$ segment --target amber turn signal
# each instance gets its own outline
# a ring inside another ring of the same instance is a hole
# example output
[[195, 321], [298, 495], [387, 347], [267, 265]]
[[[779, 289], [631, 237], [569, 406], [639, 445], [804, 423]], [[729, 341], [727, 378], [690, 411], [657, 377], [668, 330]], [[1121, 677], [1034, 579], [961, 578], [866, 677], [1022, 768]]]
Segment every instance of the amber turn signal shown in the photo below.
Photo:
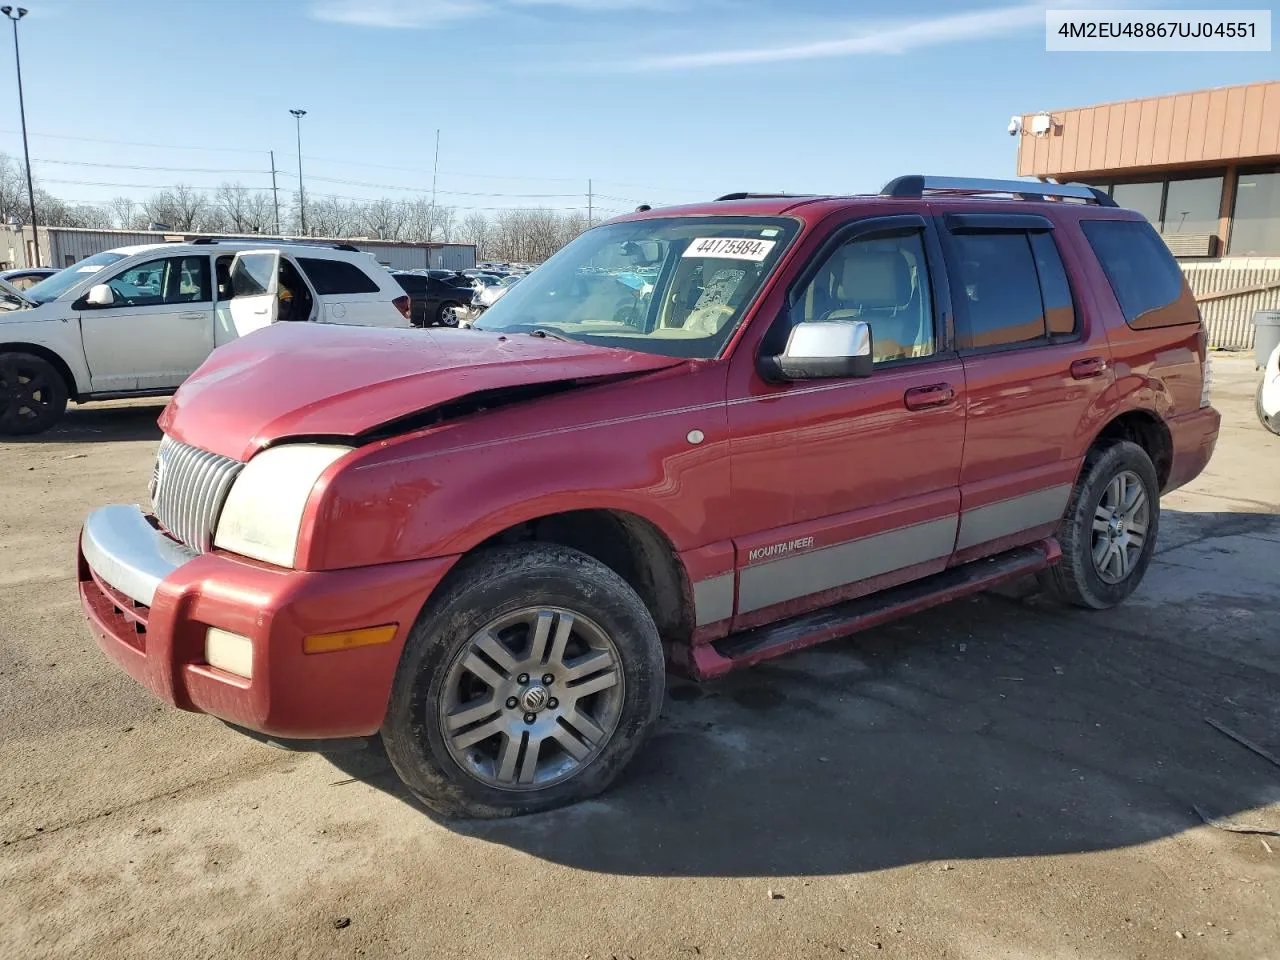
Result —
[[303, 645], [304, 653], [311, 654], [330, 652], [364, 646], [388, 643], [392, 640], [398, 628], [398, 624], [388, 624], [379, 626], [354, 630], [308, 636], [304, 638]]

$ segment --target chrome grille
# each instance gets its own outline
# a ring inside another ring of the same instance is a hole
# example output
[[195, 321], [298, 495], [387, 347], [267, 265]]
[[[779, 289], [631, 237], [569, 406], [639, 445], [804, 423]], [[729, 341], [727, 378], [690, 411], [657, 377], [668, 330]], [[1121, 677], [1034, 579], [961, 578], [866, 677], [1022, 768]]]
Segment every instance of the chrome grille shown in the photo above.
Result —
[[232, 483], [245, 464], [238, 461], [188, 445], [165, 436], [160, 443], [151, 484], [154, 513], [163, 528], [186, 545], [202, 552], [210, 550], [218, 518]]

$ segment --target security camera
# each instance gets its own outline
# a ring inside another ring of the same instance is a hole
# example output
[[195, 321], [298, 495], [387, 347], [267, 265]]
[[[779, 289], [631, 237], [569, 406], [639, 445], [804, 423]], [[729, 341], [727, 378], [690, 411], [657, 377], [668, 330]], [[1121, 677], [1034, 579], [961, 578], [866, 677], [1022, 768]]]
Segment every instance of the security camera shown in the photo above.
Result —
[[1010, 136], [1017, 136], [1022, 130], [1022, 119], [1018, 115], [1011, 118], [1007, 129]]

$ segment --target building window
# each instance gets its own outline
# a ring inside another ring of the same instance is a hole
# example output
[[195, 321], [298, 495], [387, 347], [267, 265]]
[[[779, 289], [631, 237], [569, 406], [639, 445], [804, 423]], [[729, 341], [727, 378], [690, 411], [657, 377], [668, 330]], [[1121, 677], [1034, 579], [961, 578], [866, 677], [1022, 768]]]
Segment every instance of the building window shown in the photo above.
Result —
[[1229, 249], [1230, 255], [1280, 255], [1280, 171], [1271, 173], [1241, 174], [1238, 180]]
[[1165, 235], [1201, 236], [1218, 234], [1223, 182], [1223, 177], [1214, 177], [1169, 181], [1160, 231]]
[[1155, 182], [1115, 184], [1111, 195], [1119, 206], [1139, 212], [1158, 228], [1161, 220], [1161, 208], [1164, 185], [1160, 180]]

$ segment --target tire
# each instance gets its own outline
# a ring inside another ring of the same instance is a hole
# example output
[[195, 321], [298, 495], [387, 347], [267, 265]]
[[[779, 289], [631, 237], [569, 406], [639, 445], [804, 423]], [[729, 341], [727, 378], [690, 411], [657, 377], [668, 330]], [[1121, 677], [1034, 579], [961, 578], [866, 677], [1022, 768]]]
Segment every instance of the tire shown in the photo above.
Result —
[[[530, 543], [488, 550], [464, 562], [419, 617], [407, 641], [394, 679], [382, 735], [391, 764], [409, 789], [430, 809], [449, 817], [499, 818], [545, 811], [593, 796], [605, 789], [628, 763], [658, 720], [665, 689], [664, 660], [656, 626], [642, 600], [620, 576], [588, 555], [559, 545]], [[567, 614], [572, 620], [562, 642]]]
[[449, 301], [441, 304], [436, 315], [436, 326], [457, 327], [459, 324], [457, 313], [461, 306], [458, 302]]
[[[1078, 606], [1101, 611], [1119, 604], [1137, 588], [1149, 566], [1158, 534], [1159, 518], [1159, 484], [1151, 459], [1139, 444], [1123, 440], [1096, 446], [1087, 455], [1080, 476], [1070, 498], [1058, 537], [1063, 558], [1041, 576], [1041, 582], [1057, 599]], [[1118, 484], [1126, 503], [1136, 484], [1135, 507], [1121, 511], [1114, 527], [1110, 518]], [[1145, 516], [1137, 505], [1138, 497], [1145, 498]], [[1105, 562], [1095, 562], [1095, 555], [1105, 555]], [[1141, 527], [1141, 544], [1133, 543]], [[1095, 531], [1095, 522], [1108, 526]], [[1117, 547], [1123, 556], [1116, 556]]]
[[1266, 413], [1263, 404], [1263, 391], [1265, 384], [1260, 382], [1257, 390], [1255, 400], [1255, 409], [1259, 422], [1270, 432], [1276, 435], [1280, 435], [1280, 411], [1269, 417]]
[[26, 353], [13, 352], [0, 354], [0, 435], [34, 435], [48, 430], [62, 417], [68, 402], [68, 387], [62, 375], [54, 365], [42, 357]]

